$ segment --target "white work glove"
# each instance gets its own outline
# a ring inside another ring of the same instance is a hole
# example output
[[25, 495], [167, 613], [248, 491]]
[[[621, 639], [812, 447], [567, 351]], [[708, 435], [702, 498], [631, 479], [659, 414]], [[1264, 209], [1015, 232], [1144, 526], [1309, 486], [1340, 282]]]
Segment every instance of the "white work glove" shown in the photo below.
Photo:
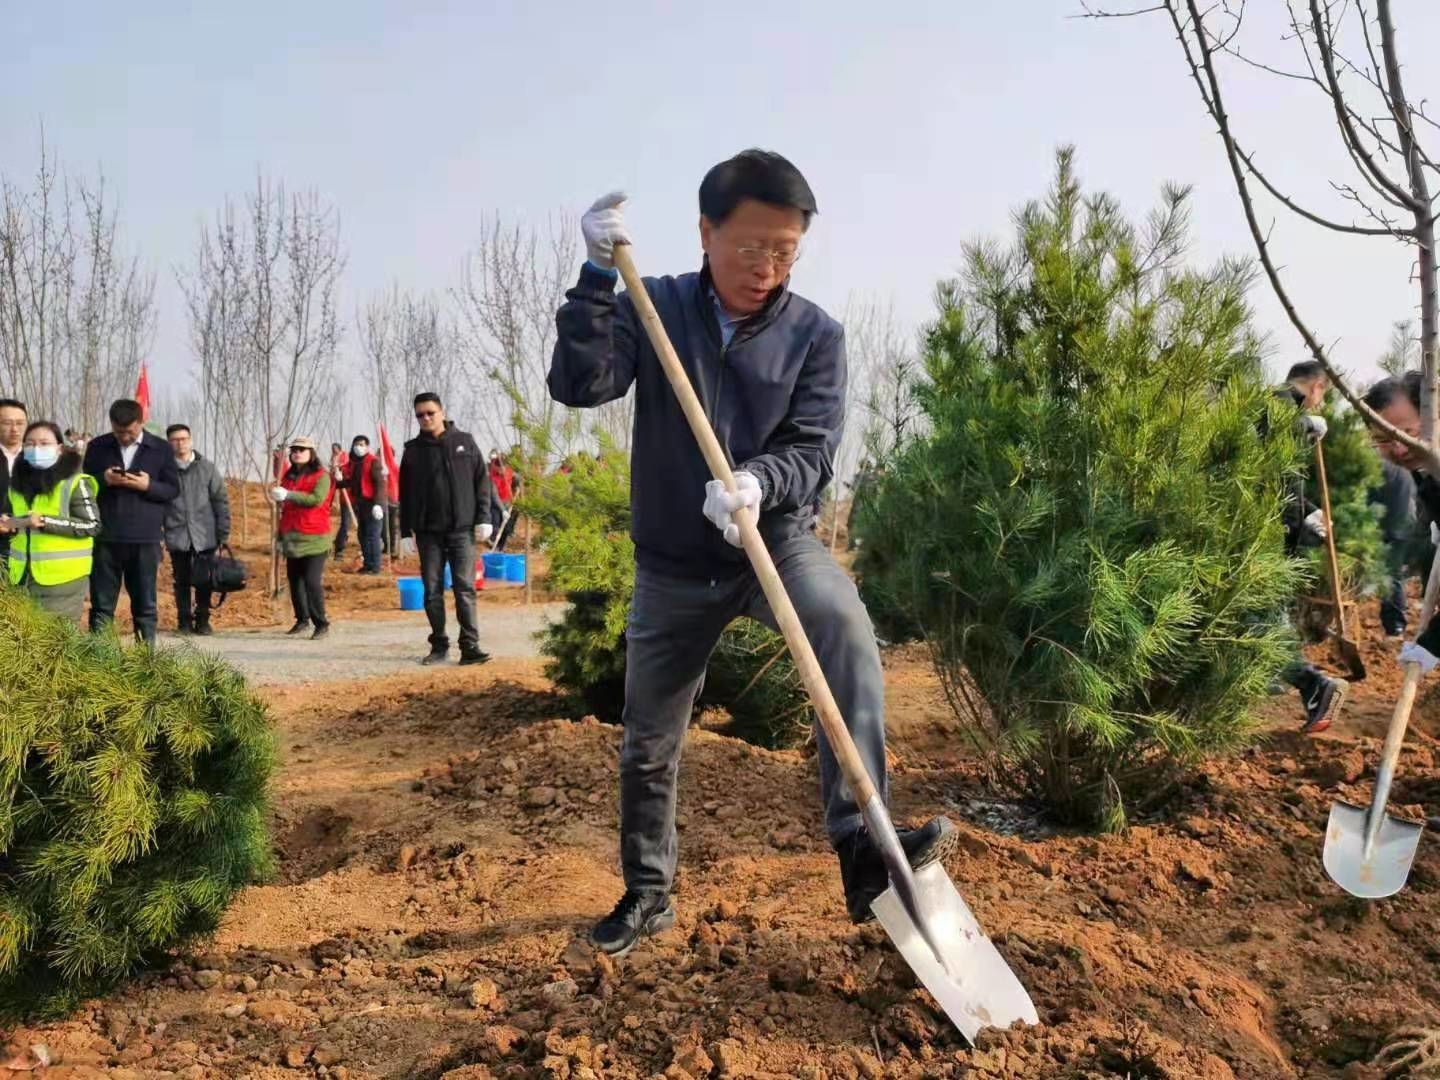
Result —
[[488, 523], [477, 525], [477, 533], [478, 537], [481, 542], [488, 542], [493, 534], [493, 526]]
[[1312, 443], [1321, 441], [1328, 432], [1328, 424], [1322, 416], [1302, 413], [1297, 419], [1296, 423], [1299, 433], [1309, 439]]
[[288, 498], [289, 494], [288, 490], [280, 486], [274, 486], [270, 491], [271, 498], [277, 503], [282, 503]]
[[1308, 528], [1321, 540], [1326, 539], [1328, 534], [1325, 523], [1323, 511], [1318, 509], [1309, 513], [1302, 523]]
[[402, 557], [410, 558], [416, 555], [417, 551], [416, 543], [413, 537], [405, 537], [401, 539], [400, 545]]
[[1430, 534], [1432, 545], [1440, 547], [1440, 525], [1432, 521], [1430, 524]]
[[384, 517], [384, 509], [378, 505], [373, 505], [371, 511], [372, 518], [376, 521], [381, 521]]
[[1420, 667], [1423, 674], [1428, 674], [1440, 663], [1440, 659], [1416, 642], [1407, 642], [1401, 648], [1398, 659], [1402, 667], [1408, 663], [1417, 663]]
[[763, 497], [762, 489], [758, 478], [745, 470], [734, 473], [736, 488], [734, 493], [728, 492], [720, 480], [707, 481], [703, 513], [722, 532], [726, 542], [736, 547], [742, 547], [738, 527], [732, 519], [733, 513], [743, 507], [749, 507], [757, 512]]
[[613, 269], [613, 251], [615, 243], [631, 243], [630, 236], [626, 228], [621, 207], [628, 197], [623, 191], [613, 191], [597, 200], [581, 217], [581, 226], [589, 261], [600, 268], [608, 270]]

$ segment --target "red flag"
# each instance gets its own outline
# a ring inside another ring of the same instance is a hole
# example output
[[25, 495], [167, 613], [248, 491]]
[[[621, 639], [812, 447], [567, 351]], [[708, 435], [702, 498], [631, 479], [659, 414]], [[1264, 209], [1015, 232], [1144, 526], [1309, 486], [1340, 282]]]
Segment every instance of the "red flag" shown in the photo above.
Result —
[[135, 400], [140, 404], [142, 411], [142, 422], [148, 420], [150, 409], [150, 391], [148, 377], [147, 365], [142, 362], [140, 366], [140, 371], [135, 393]]
[[399, 500], [399, 467], [387, 432], [383, 423], [377, 424], [382, 456], [382, 462], [387, 472], [386, 485], [388, 498], [392, 503]]

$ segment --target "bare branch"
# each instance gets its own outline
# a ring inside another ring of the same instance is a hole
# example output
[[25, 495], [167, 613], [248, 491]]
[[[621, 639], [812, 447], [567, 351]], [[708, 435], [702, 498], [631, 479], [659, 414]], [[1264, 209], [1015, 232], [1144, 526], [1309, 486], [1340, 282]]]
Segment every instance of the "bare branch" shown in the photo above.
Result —
[[1402, 240], [1413, 236], [1413, 232], [1389, 227], [1368, 227], [1351, 224], [1347, 225], [1329, 220], [1302, 207], [1278, 190], [1256, 166], [1251, 155], [1239, 149], [1237, 144], [1237, 152], [1248, 170], [1272, 196], [1293, 212], [1309, 221], [1337, 232], [1366, 236], [1388, 236]]
[[1280, 277], [1270, 251], [1268, 238], [1260, 227], [1246, 177], [1246, 170], [1233, 138], [1209, 39], [1195, 0], [1185, 0], [1191, 24], [1195, 27], [1195, 46], [1194, 51], [1186, 35], [1185, 24], [1175, 6], [1169, 9], [1171, 20], [1193, 79], [1199, 87], [1219, 130], [1246, 220], [1264, 272], [1278, 301], [1310, 352], [1325, 369], [1335, 387], [1374, 427], [1411, 448], [1433, 455], [1428, 445], [1400, 431], [1377, 415], [1349, 385], [1348, 381], [1333, 363], [1318, 338], [1301, 318]]
[[1323, 15], [1318, 0], [1309, 0], [1311, 23], [1325, 76], [1326, 82], [1330, 89], [1336, 117], [1346, 144], [1362, 168], [1362, 172], [1370, 176], [1403, 207], [1415, 211], [1424, 210], [1425, 203], [1417, 204], [1414, 195], [1388, 175], [1361, 142], [1351, 111], [1345, 104], [1336, 70], [1332, 46], [1333, 28], [1329, 22], [1328, 9]]
[[1167, 4], [1158, 4], [1136, 9], [1121, 11], [1109, 11], [1097, 8], [1092, 8], [1090, 4], [1080, 0], [1081, 13], [1067, 16], [1071, 19], [1088, 18], [1094, 19], [1103, 18], [1124, 18], [1148, 14], [1166, 10]]

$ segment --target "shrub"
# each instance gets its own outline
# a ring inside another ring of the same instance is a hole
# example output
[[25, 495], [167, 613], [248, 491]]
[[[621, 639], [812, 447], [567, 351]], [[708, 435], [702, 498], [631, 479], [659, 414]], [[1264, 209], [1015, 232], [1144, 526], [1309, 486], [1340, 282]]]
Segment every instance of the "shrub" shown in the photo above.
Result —
[[6, 703], [0, 748], [0, 1009], [10, 1015], [65, 1008], [176, 947], [214, 930], [236, 891], [269, 871], [267, 783], [275, 761], [274, 737], [263, 707], [238, 673], [218, 660], [188, 651], [124, 648], [111, 636], [93, 636], [36, 608], [20, 591], [0, 587], [0, 698]]
[[[971, 245], [962, 277], [937, 289], [939, 313], [924, 342], [927, 380], [916, 390], [927, 428], [887, 462], [857, 524], [862, 543], [856, 565], [867, 598], [906, 611], [927, 642], [951, 705], [1001, 781], [1015, 786], [1064, 821], [1121, 829], [1128, 814], [1160, 799], [1185, 764], [1241, 745], [1255, 728], [1250, 708], [1291, 654], [1292, 643], [1273, 617], [1295, 595], [1299, 563], [1283, 556], [1282, 496], [1298, 475], [1300, 448], [1266, 386], [1245, 297], [1250, 271], [1228, 260], [1204, 271], [1183, 268], [1187, 192], [1171, 189], [1143, 228], [1131, 227], [1108, 196], [1083, 197], [1064, 149], [1051, 194], [1019, 212], [1015, 246]], [[1276, 433], [1261, 439], [1256, 426], [1269, 409]]]
[[[624, 703], [625, 626], [633, 591], [634, 549], [629, 536], [629, 460], [602, 436], [599, 455], [571, 455], [566, 472], [553, 472], [533, 482], [519, 503], [542, 527], [539, 544], [548, 557], [550, 583], [571, 602], [564, 616], [541, 632], [541, 652], [547, 657], [546, 674], [571, 700], [576, 715], [589, 713], [608, 723], [620, 723]], [[739, 620], [725, 632], [711, 660], [700, 705], [727, 708], [736, 734], [761, 745], [786, 747], [804, 739], [809, 727], [808, 700], [781, 637], [749, 620]]]

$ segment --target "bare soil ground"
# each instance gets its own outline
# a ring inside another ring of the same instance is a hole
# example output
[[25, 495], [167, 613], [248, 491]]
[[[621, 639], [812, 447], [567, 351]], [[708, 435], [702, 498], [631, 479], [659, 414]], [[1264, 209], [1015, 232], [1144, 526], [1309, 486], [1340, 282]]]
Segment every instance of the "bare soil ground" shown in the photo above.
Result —
[[[834, 858], [820, 838], [814, 759], [807, 751], [768, 752], [698, 727], [689, 737], [680, 790], [682, 864], [676, 929], [617, 963], [595, 957], [580, 939], [619, 894], [615, 776], [620, 730], [592, 722], [568, 723], [534, 659], [343, 683], [265, 688], [285, 749], [275, 795], [280, 878], [243, 894], [214, 942], [66, 1020], [11, 1033], [15, 1045], [43, 1044], [57, 1061], [47, 1076], [432, 1078], [749, 1077], [1245, 1078], [1367, 1078], [1385, 1075], [1367, 1063], [1402, 1029], [1440, 1023], [1440, 845], [1427, 833], [1406, 891], [1382, 903], [1353, 902], [1325, 878], [1320, 856], [1329, 804], [1336, 798], [1365, 799], [1396, 679], [1372, 611], [1366, 613], [1371, 680], [1356, 687], [1348, 720], [1317, 740], [1297, 736], [1294, 695], [1272, 699], [1275, 733], [1255, 750], [1208, 766], [1164, 817], [1112, 838], [1054, 832], [986, 789], [918, 649], [887, 655], [895, 811], [902, 820], [946, 812], [960, 820], [965, 844], [948, 869], [1035, 998], [1042, 1026], [987, 1036], [967, 1049], [877, 930], [845, 921]], [[1440, 813], [1439, 706], [1426, 697], [1402, 764], [1395, 802], [1408, 814]]]

